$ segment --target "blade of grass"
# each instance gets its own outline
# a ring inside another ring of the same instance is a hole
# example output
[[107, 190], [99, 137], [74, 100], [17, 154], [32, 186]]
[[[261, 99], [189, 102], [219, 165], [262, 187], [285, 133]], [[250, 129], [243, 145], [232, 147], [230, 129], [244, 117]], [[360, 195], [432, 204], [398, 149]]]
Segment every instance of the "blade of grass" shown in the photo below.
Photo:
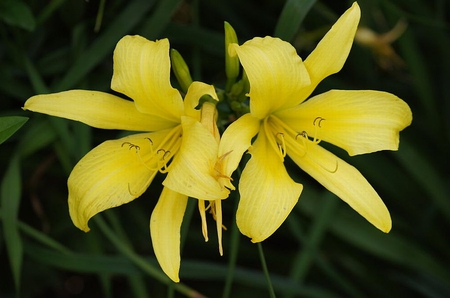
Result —
[[[222, 293], [222, 298], [226, 298], [231, 297], [231, 290], [234, 278], [234, 274], [236, 266], [239, 249], [240, 243], [240, 234], [235, 220], [234, 218], [231, 228], [230, 238], [228, 268], [226, 276], [224, 289]], [[236, 191], [234, 201], [235, 199], [234, 213], [232, 214], [236, 214], [237, 209], [239, 200], [239, 195]], [[240, 175], [240, 170], [238, 167], [239, 177]]]
[[269, 273], [264, 254], [261, 242], [258, 242], [257, 245], [260, 258], [261, 264], [266, 280], [269, 293], [269, 296], [272, 298], [276, 298], [276, 297], [272, 283]]
[[[162, 283], [167, 284], [173, 283], [163, 272], [137, 254], [113, 232], [103, 220], [99, 214], [93, 219], [99, 227], [103, 233], [116, 248], [120, 252], [130, 260], [134, 264], [148, 274], [154, 278]], [[185, 285], [181, 283], [178, 283], [173, 286], [177, 291], [189, 297], [197, 297], [195, 298], [204, 297], [201, 294]]]
[[[40, 231], [24, 223], [19, 221], [17, 225], [21, 231], [23, 233], [50, 248], [51, 248], [56, 251], [67, 254], [71, 253], [70, 250], [65, 247], [56, 241]], [[4, 219], [4, 213], [3, 209], [0, 209], [0, 219]]]
[[18, 216], [21, 194], [20, 164], [18, 155], [14, 155], [11, 160], [1, 184], [1, 202], [2, 210], [4, 239], [7, 251], [14, 282], [16, 290], [19, 291], [20, 287], [20, 282], [23, 257], [23, 246], [21, 237], [19, 233], [18, 222]]
[[160, 1], [159, 4], [151, 15], [138, 31], [140, 35], [144, 36], [150, 39], [154, 39], [158, 38], [163, 29], [168, 25], [174, 12], [179, 5], [182, 0], [166, 0], [164, 1]]
[[27, 122], [28, 118], [24, 117], [16, 116], [9, 116], [7, 117], [1, 117], [0, 120], [0, 144], [1, 144], [11, 136], [21, 127]]
[[[308, 272], [313, 264], [318, 250], [328, 228], [332, 215], [335, 211], [339, 201], [335, 196], [328, 192], [325, 192], [323, 197], [326, 197], [322, 200], [323, 204], [318, 213], [315, 217], [302, 250], [298, 252], [292, 263], [290, 277], [296, 283], [303, 284]], [[291, 292], [287, 292], [286, 297], [290, 298], [295, 295]], [[290, 220], [291, 214], [288, 221], [292, 227], [292, 220]], [[291, 228], [296, 229], [297, 225], [296, 225]]]
[[278, 37], [286, 41], [292, 41], [299, 29], [304, 19], [316, 1], [317, 0], [287, 0], [278, 20], [277, 24], [275, 28], [274, 36]]
[[445, 216], [450, 223], [450, 201], [448, 198], [448, 193], [446, 185], [440, 174], [436, 169], [426, 158], [427, 154], [422, 154], [406, 139], [404, 139], [398, 153], [393, 155], [403, 166], [413, 178], [429, 195], [439, 209]]

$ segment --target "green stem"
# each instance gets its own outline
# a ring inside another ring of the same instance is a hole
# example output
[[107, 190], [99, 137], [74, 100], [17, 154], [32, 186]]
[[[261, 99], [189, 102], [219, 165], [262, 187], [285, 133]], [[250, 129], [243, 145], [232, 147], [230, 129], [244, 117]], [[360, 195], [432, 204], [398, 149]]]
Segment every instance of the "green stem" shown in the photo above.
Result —
[[[228, 263], [228, 269], [225, 282], [222, 298], [230, 298], [231, 289], [234, 278], [234, 273], [238, 254], [240, 238], [239, 235], [239, 231], [235, 221], [234, 221], [231, 228], [230, 243], [230, 250], [229, 255], [230, 255]], [[239, 196], [236, 192], [234, 211], [234, 215], [236, 213], [239, 200]]]
[[276, 296], [273, 288], [272, 283], [270, 279], [269, 273], [266, 262], [262, 246], [261, 242], [260, 241], [257, 245], [261, 261], [262, 268], [268, 284], [269, 292], [271, 298], [276, 298]]
[[[112, 231], [101, 217], [98, 214], [94, 219], [96, 223], [99, 227], [105, 236], [113, 243], [117, 250], [125, 256], [138, 267], [151, 276], [162, 283], [168, 285], [173, 282], [160, 270], [149, 263], [144, 259], [133, 251], [131, 247], [124, 242]], [[175, 290], [189, 297], [196, 297], [194, 298], [204, 297], [203, 295], [183, 284], [179, 283], [174, 285]]]

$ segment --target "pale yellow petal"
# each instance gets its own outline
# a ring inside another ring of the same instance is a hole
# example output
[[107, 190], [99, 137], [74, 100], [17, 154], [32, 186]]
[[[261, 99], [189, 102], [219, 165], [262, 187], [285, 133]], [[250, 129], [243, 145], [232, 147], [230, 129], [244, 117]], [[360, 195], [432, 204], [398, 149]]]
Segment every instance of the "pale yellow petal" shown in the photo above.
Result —
[[252, 242], [259, 242], [264, 240], [274, 233], [282, 224], [298, 201], [300, 195], [302, 190], [302, 185], [295, 182], [290, 178], [280, 157], [267, 140], [264, 131], [261, 131], [258, 136], [253, 146], [249, 151], [253, 155], [243, 170], [239, 185], [240, 197], [236, 218], [237, 224], [242, 234], [250, 237]]
[[195, 198], [205, 200], [211, 200], [224, 199], [228, 197], [229, 190], [219, 184], [218, 178], [218, 174], [215, 169], [215, 165], [217, 161], [218, 144], [215, 138], [201, 123], [190, 117], [184, 116], [182, 120], [183, 134], [181, 146], [172, 163], [168, 175], [162, 184], [172, 190], [189, 196]]
[[167, 276], [175, 282], [179, 282], [180, 256], [180, 230], [188, 199], [188, 197], [164, 187], [157, 204], [152, 213], [150, 221], [150, 228], [152, 243], [155, 255], [162, 269]]
[[252, 115], [257, 118], [262, 119], [272, 112], [281, 107], [288, 106], [293, 106], [299, 103], [302, 99], [297, 96], [301, 89], [310, 83], [309, 77], [305, 67], [300, 57], [298, 56], [294, 47], [288, 43], [277, 38], [269, 37], [263, 38], [255, 38], [246, 42], [241, 46], [234, 44], [230, 44], [230, 51], [232, 55], [236, 53], [247, 74], [250, 84], [250, 107]]
[[139, 111], [143, 113], [157, 115], [162, 118], [166, 119], [175, 123], [180, 123], [180, 118], [183, 113], [183, 104], [181, 95], [170, 83], [170, 72], [169, 41], [164, 39], [154, 42], [146, 39], [140, 36], [124, 36], [118, 43], [114, 52], [114, 71], [111, 84], [111, 88], [116, 91], [124, 94], [134, 100]]
[[309, 141], [306, 154], [302, 151], [298, 153], [297, 144], [293, 140], [288, 146], [287, 153], [298, 166], [329, 190], [348, 204], [357, 212], [377, 228], [386, 233], [390, 231], [392, 225], [390, 215], [388, 210], [378, 194], [358, 170], [333, 154], [319, 146]]
[[386, 92], [374, 91], [353, 91], [333, 90], [314, 97], [294, 108], [279, 112], [275, 115], [297, 132], [305, 131], [310, 137], [320, 139], [345, 149], [350, 155], [354, 155], [384, 150], [397, 150], [399, 145], [399, 132], [411, 124], [412, 114], [408, 105], [396, 96]]
[[159, 156], [154, 156], [153, 146], [157, 147], [169, 132], [163, 131], [156, 133], [136, 134], [118, 140], [106, 141], [92, 150], [77, 163], [70, 175], [68, 180], [69, 196], [68, 200], [70, 216], [75, 226], [84, 231], [89, 231], [88, 222], [91, 217], [100, 212], [129, 202], [140, 196], [147, 188], [158, 171]]
[[257, 134], [260, 127], [260, 121], [249, 113], [244, 115], [227, 127], [227, 128], [224, 132], [220, 141], [218, 154], [222, 172], [226, 176], [231, 177], [232, 173], [235, 171], [239, 164], [245, 151], [250, 147], [252, 138]]
[[121, 98], [107, 93], [95, 91], [81, 90], [72, 90], [63, 92], [33, 96], [25, 102], [24, 109], [32, 111], [82, 122], [93, 127], [104, 129], [112, 129], [136, 131], [153, 131], [168, 128], [173, 126], [173, 122], [161, 118], [155, 115], [149, 115], [139, 112], [133, 102]]
[[189, 87], [186, 95], [184, 101], [184, 107], [185, 115], [194, 118], [200, 122], [200, 109], [195, 107], [198, 107], [200, 98], [204, 95], [210, 95], [214, 100], [218, 101], [218, 97], [215, 91], [214, 86], [210, 85], [200, 82], [194, 81]]
[[356, 1], [354, 2], [351, 8], [348, 9], [338, 20], [322, 39], [311, 54], [305, 59], [304, 63], [308, 71], [311, 80], [311, 84], [302, 90], [302, 97], [303, 99], [307, 98], [316, 87], [324, 78], [341, 70], [349, 54], [358, 25], [360, 18], [360, 9]]

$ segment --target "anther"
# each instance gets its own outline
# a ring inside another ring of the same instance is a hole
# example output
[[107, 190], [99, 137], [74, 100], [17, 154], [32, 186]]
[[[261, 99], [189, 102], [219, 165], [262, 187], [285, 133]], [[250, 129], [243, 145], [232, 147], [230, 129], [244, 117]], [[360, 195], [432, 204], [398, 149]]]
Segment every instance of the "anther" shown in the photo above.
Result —
[[137, 153], [140, 149], [141, 148], [137, 145], [133, 144], [129, 142], [125, 142], [123, 143], [122, 143], [121, 147], [123, 147], [126, 143], [129, 147], [129, 151], [130, 150], [133, 148], [135, 148], [136, 152]]
[[313, 121], [313, 125], [316, 126], [316, 122], [319, 122], [317, 123], [318, 127], [321, 127], [321, 123], [323, 120], [327, 120], [326, 119], [319, 116], [320, 117], [316, 117]]
[[295, 139], [297, 140], [299, 136], [301, 136], [307, 139], [308, 139], [308, 135], [306, 131], [302, 131], [302, 132], [297, 134]]
[[170, 155], [170, 151], [168, 149], [167, 151], [164, 149], [159, 149], [158, 151], [157, 149], [157, 154], [160, 154], [158, 153], [163, 152], [163, 156], [162, 156], [161, 160], [163, 160], [168, 156]]
[[150, 138], [146, 137], [145, 139], [150, 140], [148, 141], [152, 144], [150, 145], [153, 145], [153, 142]]
[[284, 137], [284, 133], [282, 132], [278, 132], [276, 135], [276, 137], [280, 139], [280, 143], [277, 142], [278, 150], [279, 148], [282, 157], [283, 159], [286, 155], [286, 146]]

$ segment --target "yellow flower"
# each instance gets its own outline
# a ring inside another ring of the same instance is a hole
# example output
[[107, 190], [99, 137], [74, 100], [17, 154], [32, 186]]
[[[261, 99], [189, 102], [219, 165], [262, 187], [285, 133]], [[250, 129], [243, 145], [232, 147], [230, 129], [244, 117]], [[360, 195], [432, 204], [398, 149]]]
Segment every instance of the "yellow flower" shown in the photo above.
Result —
[[378, 63], [381, 68], [385, 70], [392, 70], [397, 69], [404, 66], [404, 62], [401, 57], [397, 54], [391, 44], [401, 36], [404, 32], [406, 30], [407, 24], [404, 20], [399, 20], [393, 29], [387, 32], [382, 34], [378, 34], [369, 28], [365, 27], [359, 27], [356, 33], [355, 38], [355, 42], [363, 46], [370, 48], [373, 52]]
[[[170, 85], [170, 72], [169, 41], [165, 39], [153, 42], [139, 36], [126, 36], [119, 41], [114, 52], [114, 72], [111, 84], [112, 89], [129, 97], [131, 101], [103, 92], [80, 90], [75, 90], [51, 94], [34, 96], [25, 103], [24, 109], [79, 121], [94, 127], [104, 129], [116, 129], [143, 132], [115, 140], [106, 141], [92, 150], [77, 163], [68, 180], [69, 196], [68, 200], [70, 215], [75, 226], [84, 231], [89, 231], [88, 222], [91, 217], [100, 212], [129, 202], [142, 195], [158, 172], [167, 172], [170, 168], [169, 161], [175, 156], [180, 155], [187, 159], [182, 162], [190, 162], [189, 156], [199, 150], [210, 151], [206, 142], [199, 142], [193, 147], [184, 145], [185, 137], [196, 138], [202, 120], [209, 118], [202, 115], [204, 108], [196, 111], [200, 98], [206, 94], [213, 102], [218, 100], [213, 86], [194, 81], [190, 86], [184, 100], [178, 91]], [[179, 282], [178, 274], [180, 265], [180, 229], [188, 198], [189, 197], [165, 186], [151, 217], [150, 227], [155, 254], [164, 272], [174, 281]], [[218, 183], [209, 187], [209, 196], [199, 201], [199, 207], [204, 206], [204, 200], [227, 198], [229, 191]], [[209, 113], [215, 110], [215, 105], [210, 102], [206, 109]]]
[[248, 77], [250, 84], [250, 112], [231, 124], [223, 134], [219, 148], [219, 155], [231, 152], [225, 159], [224, 174], [229, 176], [236, 167], [244, 151], [248, 149], [251, 156], [242, 173], [239, 184], [240, 200], [237, 212], [237, 223], [241, 232], [251, 238], [252, 242], [260, 242], [267, 238], [282, 224], [297, 202], [302, 191], [302, 185], [292, 180], [283, 165], [286, 154], [302, 169], [343, 200], [380, 230], [387, 232], [391, 229], [391, 220], [388, 210], [377, 193], [357, 169], [318, 145], [322, 140], [345, 149], [350, 155], [354, 155], [384, 150], [398, 150], [399, 132], [411, 123], [412, 115], [408, 105], [396, 96], [385, 92], [332, 90], [306, 100], [318, 84], [326, 77], [340, 70], [348, 56], [360, 17], [360, 7], [355, 3], [343, 14], [304, 62], [290, 44], [273, 37], [255, 38], [239, 46], [235, 44], [230, 45], [229, 51], [238, 57]]

